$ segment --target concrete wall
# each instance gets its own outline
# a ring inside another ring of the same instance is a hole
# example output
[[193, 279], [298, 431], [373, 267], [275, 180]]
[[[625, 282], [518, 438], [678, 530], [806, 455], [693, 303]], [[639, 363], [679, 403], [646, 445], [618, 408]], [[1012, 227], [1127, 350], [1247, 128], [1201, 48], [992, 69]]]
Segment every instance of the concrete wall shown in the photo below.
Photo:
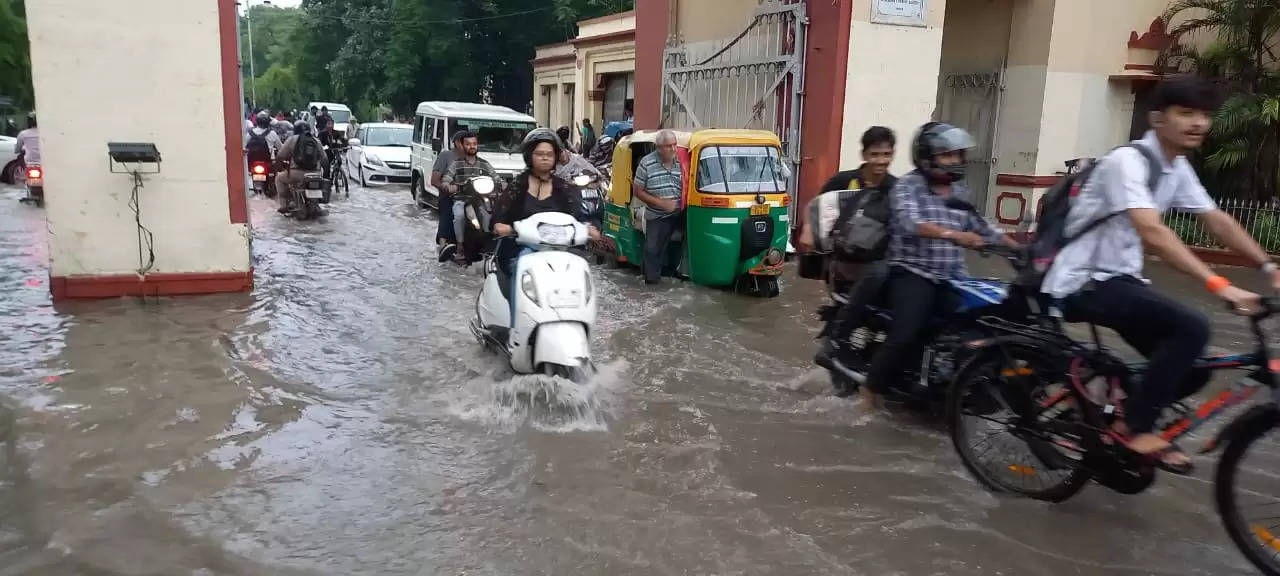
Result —
[[719, 41], [722, 45], [738, 34], [751, 21], [753, 13], [758, 4], [758, 0], [671, 0], [674, 4], [676, 17], [675, 30], [687, 44]]
[[74, 0], [43, 0], [27, 4], [35, 93], [41, 117], [42, 151], [45, 169], [51, 276], [132, 274], [139, 267], [137, 232], [129, 202], [131, 178], [108, 173], [107, 146], [108, 141], [154, 142], [163, 155], [163, 174], [148, 176], [140, 197], [143, 224], [154, 233], [155, 273], [250, 271], [248, 225], [233, 222], [227, 146], [242, 149], [242, 140], [228, 142], [219, 13], [232, 4], [207, 0], [135, 0], [127, 3]]
[[[848, 63], [843, 120], [844, 143], [840, 151], [840, 164], [844, 169], [861, 163], [860, 146], [856, 143], [859, 135], [869, 126], [882, 125], [894, 129], [903, 140], [909, 139], [916, 129], [931, 118], [935, 110], [943, 39], [944, 16], [950, 0], [929, 0], [928, 27], [911, 27], [871, 23], [872, 0], [850, 0], [852, 4], [852, 19], [848, 47]], [[910, 156], [905, 146], [901, 147], [892, 168], [895, 173], [910, 171]]]
[[578, 22], [578, 38], [587, 38], [600, 35], [631, 31], [636, 28], [636, 15], [634, 11], [630, 11]]

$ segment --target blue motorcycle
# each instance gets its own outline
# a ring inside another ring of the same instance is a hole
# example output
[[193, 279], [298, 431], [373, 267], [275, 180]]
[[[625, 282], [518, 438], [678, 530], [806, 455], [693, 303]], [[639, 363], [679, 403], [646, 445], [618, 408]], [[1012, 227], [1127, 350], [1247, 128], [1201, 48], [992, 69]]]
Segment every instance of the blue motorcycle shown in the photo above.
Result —
[[[948, 279], [949, 286], [954, 293], [956, 307], [950, 313], [938, 318], [928, 327], [921, 357], [906, 370], [897, 384], [889, 387], [886, 396], [890, 400], [917, 405], [940, 407], [946, 398], [948, 389], [956, 370], [962, 365], [970, 353], [965, 344], [979, 338], [988, 330], [977, 321], [982, 318], [995, 317], [1015, 321], [1027, 318], [1030, 313], [1030, 304], [1019, 288], [995, 278]], [[840, 395], [850, 395], [866, 382], [866, 374], [877, 349], [886, 339], [893, 320], [890, 310], [878, 304], [873, 304], [860, 316], [863, 320], [852, 331], [848, 341], [842, 345], [844, 352], [833, 366], [828, 368], [833, 384]], [[843, 295], [832, 295], [833, 302], [821, 308], [818, 314], [825, 324], [819, 339], [830, 335], [838, 311], [845, 303]], [[1018, 269], [1021, 265], [1023, 253], [1003, 247], [988, 247], [982, 252], [1004, 256]]]

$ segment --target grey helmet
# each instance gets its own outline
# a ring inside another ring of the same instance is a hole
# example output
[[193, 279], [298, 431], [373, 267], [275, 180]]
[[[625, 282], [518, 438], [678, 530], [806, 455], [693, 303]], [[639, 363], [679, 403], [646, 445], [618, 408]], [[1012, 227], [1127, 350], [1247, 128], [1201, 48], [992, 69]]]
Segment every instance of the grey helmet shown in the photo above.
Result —
[[975, 142], [968, 132], [958, 127], [945, 123], [931, 122], [924, 125], [917, 134], [913, 142], [912, 151], [912, 162], [931, 182], [946, 183], [958, 182], [963, 179], [967, 168], [964, 163], [954, 166], [938, 166], [934, 159], [941, 154], [959, 151], [963, 152], [975, 147]]
[[312, 135], [312, 127], [306, 120], [299, 120], [293, 124], [293, 133], [296, 135]]

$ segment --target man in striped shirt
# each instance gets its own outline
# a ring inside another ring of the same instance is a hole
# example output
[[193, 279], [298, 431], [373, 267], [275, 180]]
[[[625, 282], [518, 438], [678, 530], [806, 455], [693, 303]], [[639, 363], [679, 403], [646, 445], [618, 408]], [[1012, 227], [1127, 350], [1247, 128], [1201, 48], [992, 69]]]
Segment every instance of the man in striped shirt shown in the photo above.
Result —
[[637, 168], [633, 183], [633, 194], [647, 206], [645, 214], [645, 249], [642, 267], [646, 284], [655, 284], [659, 282], [664, 268], [670, 240], [683, 221], [683, 173], [677, 154], [677, 140], [674, 133], [663, 129], [655, 138], [656, 150], [642, 158]]
[[[441, 183], [445, 191], [451, 199], [457, 194], [461, 186], [465, 185], [471, 178], [479, 176], [489, 176], [498, 185], [503, 187], [503, 183], [490, 163], [478, 156], [478, 137], [476, 133], [468, 131], [459, 134], [457, 140], [460, 144], [458, 156], [441, 176]], [[462, 248], [465, 240], [464, 229], [464, 220], [465, 205], [461, 202], [452, 202], [452, 224], [456, 240], [456, 248], [451, 252], [456, 262], [466, 262]], [[440, 257], [442, 261], [448, 257], [447, 243], [446, 249], [442, 249]]]

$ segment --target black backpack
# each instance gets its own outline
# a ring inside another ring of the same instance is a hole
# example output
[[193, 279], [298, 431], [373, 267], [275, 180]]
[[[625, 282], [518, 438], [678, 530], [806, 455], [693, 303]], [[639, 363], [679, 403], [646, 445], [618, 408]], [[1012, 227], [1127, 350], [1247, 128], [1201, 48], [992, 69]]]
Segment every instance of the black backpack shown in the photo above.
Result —
[[850, 206], [841, 210], [842, 218], [837, 221], [834, 235], [834, 249], [841, 260], [860, 263], [877, 261], [883, 259], [889, 243], [890, 235], [889, 225], [892, 215], [890, 204], [890, 193], [878, 188], [859, 190], [849, 202]]
[[266, 136], [269, 131], [258, 132], [257, 129], [250, 131], [250, 137], [246, 145], [246, 150], [248, 154], [256, 157], [269, 156], [270, 153], [269, 146]]
[[[1028, 247], [1029, 263], [1020, 273], [1015, 283], [1033, 293], [1039, 293], [1041, 285], [1056, 257], [1066, 246], [1116, 216], [1128, 212], [1122, 210], [1103, 215], [1088, 223], [1073, 236], [1066, 236], [1067, 216], [1075, 199], [1100, 162], [1095, 162], [1078, 172], [1066, 175], [1047, 191], [1043, 198], [1034, 238]], [[1148, 188], [1154, 194], [1163, 174], [1161, 163], [1155, 152], [1145, 146], [1132, 143], [1121, 147], [1129, 147], [1138, 150], [1147, 162], [1149, 170]]]
[[300, 136], [296, 144], [296, 149], [293, 154], [294, 162], [297, 167], [307, 171], [314, 171], [320, 169], [323, 153], [319, 143], [314, 137], [308, 136]]

